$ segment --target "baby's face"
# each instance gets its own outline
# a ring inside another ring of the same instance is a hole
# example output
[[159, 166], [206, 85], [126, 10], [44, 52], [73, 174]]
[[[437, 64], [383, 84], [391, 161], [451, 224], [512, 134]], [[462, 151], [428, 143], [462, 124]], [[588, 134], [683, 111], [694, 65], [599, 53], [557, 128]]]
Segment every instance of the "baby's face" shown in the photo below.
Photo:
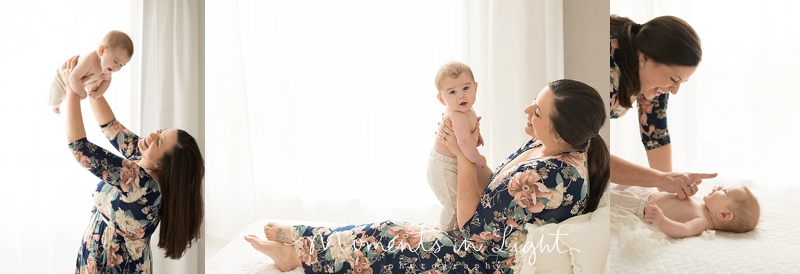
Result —
[[130, 58], [125, 50], [120, 49], [116, 49], [106, 48], [101, 57], [101, 68], [103, 71], [103, 73], [110, 74], [118, 71], [129, 62], [131, 58]]
[[707, 195], [703, 197], [706, 207], [712, 212], [720, 211], [729, 209], [734, 202], [735, 198], [740, 197], [745, 194], [745, 189], [741, 186], [730, 187], [722, 186], [714, 186], [711, 192]]
[[476, 99], [477, 83], [472, 81], [472, 77], [467, 73], [463, 73], [456, 78], [446, 77], [440, 81], [440, 85], [443, 89], [439, 91], [439, 98], [442, 103], [452, 110], [464, 112], [471, 109]]

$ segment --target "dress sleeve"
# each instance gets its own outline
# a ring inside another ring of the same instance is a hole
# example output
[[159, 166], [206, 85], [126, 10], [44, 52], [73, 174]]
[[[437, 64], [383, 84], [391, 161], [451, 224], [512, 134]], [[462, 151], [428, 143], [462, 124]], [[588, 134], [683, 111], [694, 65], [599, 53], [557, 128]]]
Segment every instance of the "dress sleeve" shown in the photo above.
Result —
[[[513, 204], [526, 209], [520, 214], [515, 214], [518, 223], [531, 222], [540, 224], [560, 222], [569, 218], [583, 213], [588, 192], [587, 186], [584, 179], [585, 172], [580, 172], [578, 166], [582, 166], [583, 160], [579, 154], [574, 155], [567, 155], [540, 160], [511, 176], [508, 182], [508, 191], [513, 200]], [[530, 200], [525, 199], [530, 196]]]
[[504, 231], [506, 224], [519, 229], [526, 223], [534, 223], [542, 225], [549, 223], [557, 223], [584, 212], [588, 190], [584, 179], [586, 174], [581, 154], [571, 154], [551, 158], [531, 160], [515, 168], [513, 172], [500, 175], [497, 180], [503, 181], [497, 185], [491, 184], [483, 194], [475, 216], [462, 229], [463, 235], [477, 234], [487, 231], [497, 235], [499, 231]]
[[669, 94], [665, 93], [655, 97], [651, 100], [647, 100], [644, 96], [640, 94], [637, 101], [639, 106], [638, 112], [639, 116], [641, 138], [646, 150], [651, 150], [671, 143], [667, 125], [667, 109]]
[[129, 160], [139, 160], [141, 156], [141, 153], [138, 147], [138, 144], [140, 137], [126, 128], [115, 119], [108, 123], [100, 126], [104, 134], [109, 141], [123, 156]]
[[154, 179], [139, 166], [132, 161], [119, 156], [89, 141], [84, 137], [69, 144], [69, 147], [72, 152], [75, 159], [81, 166], [106, 183], [115, 187], [124, 195], [129, 197], [132, 192], [136, 197], [140, 196], [150, 188], [150, 184]]

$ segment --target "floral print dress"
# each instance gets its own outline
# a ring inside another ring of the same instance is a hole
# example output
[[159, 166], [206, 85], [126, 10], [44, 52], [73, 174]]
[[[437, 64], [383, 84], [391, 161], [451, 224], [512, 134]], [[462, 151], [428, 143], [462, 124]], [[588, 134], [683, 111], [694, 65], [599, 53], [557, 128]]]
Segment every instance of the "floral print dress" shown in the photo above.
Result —
[[[665, 93], [648, 100], [640, 93], [631, 97], [632, 102], [637, 102], [640, 127], [641, 140], [644, 145], [646, 150], [651, 150], [671, 143], [670, 137], [667, 127], [667, 109], [669, 93]], [[616, 60], [619, 60], [619, 43], [612, 32], [610, 39], [610, 91], [611, 101], [610, 105], [611, 109], [610, 114], [611, 119], [615, 119], [624, 115], [629, 109], [619, 105], [618, 98], [619, 79], [621, 75], [619, 66]]]
[[115, 120], [101, 126], [103, 133], [124, 158], [114, 154], [90, 142], [85, 137], [68, 144], [79, 164], [101, 180], [93, 193], [94, 207], [89, 224], [84, 233], [77, 259], [75, 273], [151, 273], [151, 249], [149, 241], [159, 222], [159, 215], [161, 193], [155, 179], [133, 161], [140, 159], [141, 155], [138, 146], [139, 137]]
[[525, 160], [503, 174], [496, 173], [524, 151], [542, 146], [538, 140], [532, 139], [512, 154], [496, 169], [472, 219], [452, 235], [436, 229], [435, 226], [389, 221], [359, 225], [350, 225], [336, 228], [299, 226], [294, 226], [291, 236], [306, 273], [509, 273], [520, 267], [515, 264], [515, 248], [523, 248], [525, 239], [523, 223], [532, 223], [543, 225], [547, 223], [557, 223], [583, 213], [588, 193], [588, 179], [584, 151], [564, 153], [547, 158]]

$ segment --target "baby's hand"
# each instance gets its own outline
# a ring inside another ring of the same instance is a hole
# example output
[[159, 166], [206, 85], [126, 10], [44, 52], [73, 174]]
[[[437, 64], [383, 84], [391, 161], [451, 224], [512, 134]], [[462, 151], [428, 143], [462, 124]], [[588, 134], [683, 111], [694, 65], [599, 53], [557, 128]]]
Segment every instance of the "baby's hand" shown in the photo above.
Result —
[[96, 91], [92, 91], [88, 93], [88, 94], [91, 99], [97, 99], [103, 96], [103, 93], [101, 93]]
[[648, 204], [646, 207], [645, 220], [646, 220], [656, 225], [659, 225], [662, 221], [664, 219], [664, 215], [662, 210], [653, 202], [653, 203]]
[[487, 166], [487, 162], [485, 156], [479, 154], [480, 158], [475, 164], [479, 167], [486, 168]]
[[476, 147], [485, 145], [484, 144], [484, 140], [481, 134], [480, 133], [480, 120], [483, 118], [479, 116], [478, 115], [476, 125], [476, 129], [471, 132], [471, 134], [475, 134], [476, 130], [477, 132], [477, 138]]

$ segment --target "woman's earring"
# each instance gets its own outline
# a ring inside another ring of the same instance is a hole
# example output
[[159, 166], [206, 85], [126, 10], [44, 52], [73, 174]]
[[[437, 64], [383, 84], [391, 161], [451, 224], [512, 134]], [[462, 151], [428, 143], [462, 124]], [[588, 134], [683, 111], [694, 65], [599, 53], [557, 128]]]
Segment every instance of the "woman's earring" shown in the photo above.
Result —
[[644, 62], [641, 62], [639, 63], [641, 68], [642, 67], [644, 66]]
[[154, 167], [157, 168], [159, 167], [158, 164], [155, 164]]

